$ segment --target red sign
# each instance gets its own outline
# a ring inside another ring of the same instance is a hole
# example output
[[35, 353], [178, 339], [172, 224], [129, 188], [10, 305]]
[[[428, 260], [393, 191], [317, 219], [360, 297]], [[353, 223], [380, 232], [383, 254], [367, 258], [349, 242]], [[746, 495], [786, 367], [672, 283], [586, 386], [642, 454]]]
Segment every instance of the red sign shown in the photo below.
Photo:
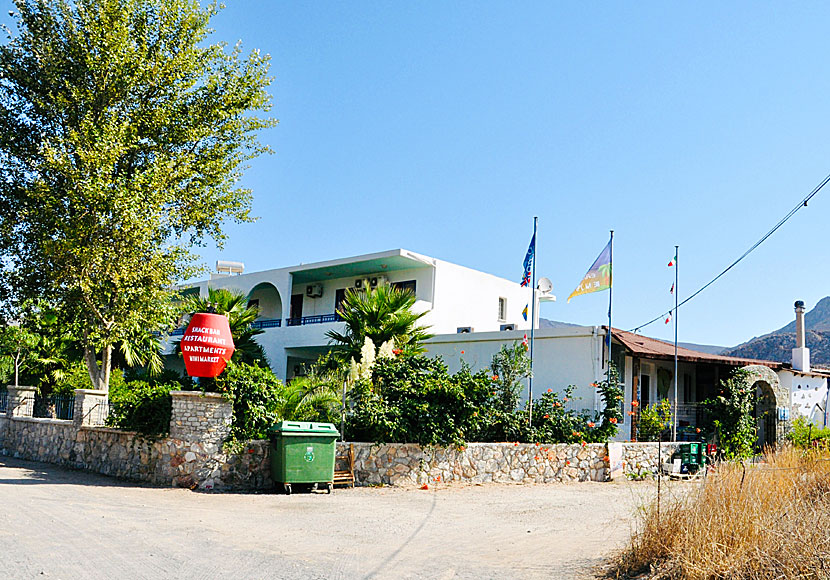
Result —
[[216, 377], [224, 370], [235, 349], [227, 317], [223, 315], [207, 313], [194, 313], [181, 341], [181, 349], [188, 375], [195, 377]]

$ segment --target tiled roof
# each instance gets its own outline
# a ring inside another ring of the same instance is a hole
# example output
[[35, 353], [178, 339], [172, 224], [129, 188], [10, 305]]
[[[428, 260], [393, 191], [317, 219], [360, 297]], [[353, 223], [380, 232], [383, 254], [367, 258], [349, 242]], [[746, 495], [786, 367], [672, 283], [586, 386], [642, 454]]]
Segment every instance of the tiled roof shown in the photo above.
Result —
[[[674, 344], [648, 337], [617, 329], [613, 329], [612, 336], [635, 356], [653, 359], [674, 360]], [[678, 360], [688, 362], [695, 362], [736, 366], [745, 366], [753, 364], [764, 365], [776, 370], [787, 366], [779, 362], [724, 356], [701, 352], [685, 348], [677, 347]]]

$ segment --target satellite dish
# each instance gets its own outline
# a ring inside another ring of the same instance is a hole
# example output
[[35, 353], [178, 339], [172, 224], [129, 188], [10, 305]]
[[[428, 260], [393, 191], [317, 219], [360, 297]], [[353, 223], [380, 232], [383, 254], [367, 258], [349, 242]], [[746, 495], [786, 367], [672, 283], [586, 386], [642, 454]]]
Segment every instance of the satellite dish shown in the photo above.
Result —
[[553, 286], [552, 282], [545, 276], [538, 281], [537, 288], [539, 290], [543, 293], [548, 293], [552, 290]]

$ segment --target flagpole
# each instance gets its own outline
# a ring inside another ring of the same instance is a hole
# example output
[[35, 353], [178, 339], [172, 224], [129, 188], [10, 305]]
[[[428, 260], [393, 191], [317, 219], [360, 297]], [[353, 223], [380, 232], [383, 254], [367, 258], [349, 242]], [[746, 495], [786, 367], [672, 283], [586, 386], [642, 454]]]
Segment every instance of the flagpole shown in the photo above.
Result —
[[528, 385], [528, 425], [532, 427], [533, 390], [532, 392], [533, 367], [534, 335], [536, 302], [536, 284], [535, 280], [536, 266], [536, 247], [538, 247], [536, 238], [537, 228], [537, 216], [534, 216], [534, 225], [533, 234], [534, 246], [531, 265], [532, 275], [532, 283], [531, 287], [532, 291], [531, 316], [530, 354], [530, 373]]
[[614, 230], [610, 230], [610, 241], [609, 262], [610, 266], [609, 295], [608, 322], [607, 343], [607, 370], [606, 372], [608, 385], [610, 386], [611, 374], [610, 372], [611, 366], [612, 323], [612, 303], [613, 281], [613, 242]]
[[679, 293], [678, 284], [679, 279], [678, 270], [678, 251], [679, 247], [677, 244], [675, 247], [675, 265], [674, 263], [676, 277], [674, 290], [675, 298], [674, 321], [674, 395], [674, 413], [672, 429], [672, 441], [677, 441], [677, 429], [678, 395], [678, 305], [678, 297]]

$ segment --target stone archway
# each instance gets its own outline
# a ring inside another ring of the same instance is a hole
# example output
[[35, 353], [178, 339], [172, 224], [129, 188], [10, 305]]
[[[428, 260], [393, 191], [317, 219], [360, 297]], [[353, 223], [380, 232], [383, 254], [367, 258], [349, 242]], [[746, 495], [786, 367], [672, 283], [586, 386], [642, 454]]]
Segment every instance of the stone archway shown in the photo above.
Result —
[[778, 408], [790, 409], [790, 394], [786, 388], [782, 387], [777, 375], [773, 370], [766, 366], [760, 365], [750, 365], [742, 368], [748, 372], [748, 382], [756, 393], [756, 411], [755, 415], [758, 422], [759, 444], [762, 446], [767, 444], [782, 443], [789, 428], [789, 420], [781, 420], [778, 413]]

